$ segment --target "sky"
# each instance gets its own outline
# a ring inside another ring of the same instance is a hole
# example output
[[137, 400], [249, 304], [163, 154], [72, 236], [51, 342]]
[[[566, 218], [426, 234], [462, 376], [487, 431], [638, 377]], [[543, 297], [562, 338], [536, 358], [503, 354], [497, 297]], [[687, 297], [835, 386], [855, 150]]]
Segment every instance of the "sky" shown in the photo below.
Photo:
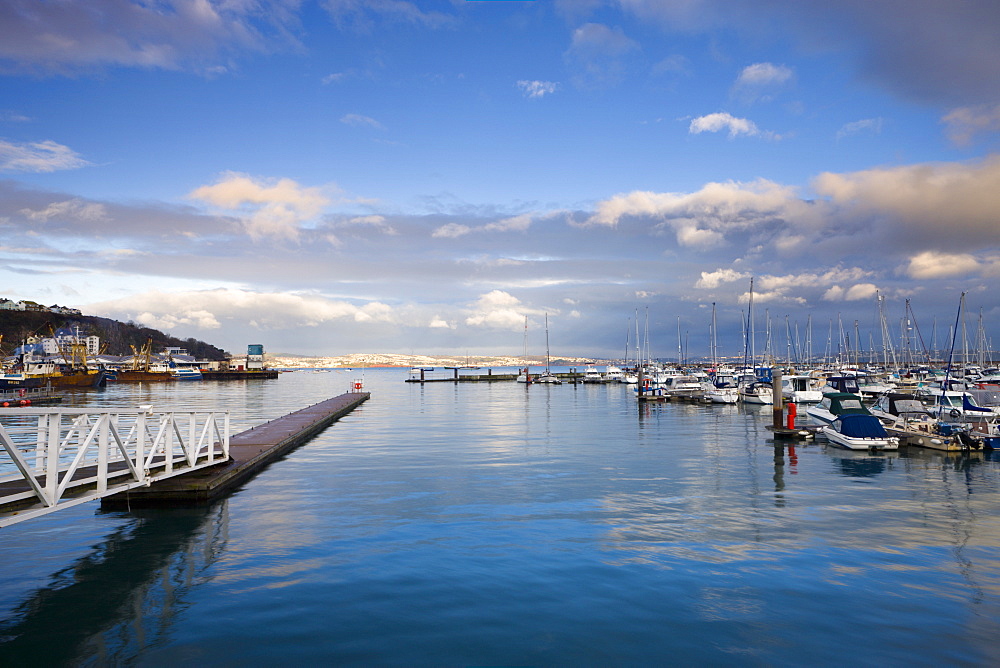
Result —
[[882, 349], [882, 321], [898, 349], [907, 312], [924, 347], [948, 349], [961, 300], [970, 345], [981, 321], [991, 341], [1000, 321], [1000, 5], [994, 0], [498, 0], [419, 2], [394, 0], [0, 0], [0, 296], [60, 305], [209, 342], [236, 353], [257, 342], [271, 353], [544, 354], [546, 316], [552, 355], [620, 357], [641, 338], [655, 357], [709, 353], [714, 312], [720, 354], [742, 355], [752, 289], [754, 348], [761, 353], [769, 326], [775, 353], [811, 348], [816, 355], [845, 346]]

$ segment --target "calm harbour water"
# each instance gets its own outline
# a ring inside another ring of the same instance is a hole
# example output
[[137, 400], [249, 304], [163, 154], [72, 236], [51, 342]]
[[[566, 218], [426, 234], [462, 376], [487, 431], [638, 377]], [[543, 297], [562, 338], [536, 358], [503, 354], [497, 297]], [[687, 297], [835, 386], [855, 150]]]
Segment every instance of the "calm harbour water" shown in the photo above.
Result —
[[[372, 399], [224, 499], [205, 508], [108, 513], [91, 503], [0, 531], [0, 665], [393, 665], [416, 666], [515, 665], [618, 666], [653, 665], [997, 665], [1000, 661], [1000, 455], [951, 456], [915, 449], [880, 455], [849, 452], [821, 444], [776, 448], [766, 430], [771, 408], [679, 404], [638, 407], [628, 386], [522, 386], [511, 382], [408, 384], [405, 370], [366, 370], [362, 376]], [[272, 381], [128, 386], [74, 395], [75, 403], [229, 408], [235, 432], [344, 392], [360, 371], [299, 372]]]

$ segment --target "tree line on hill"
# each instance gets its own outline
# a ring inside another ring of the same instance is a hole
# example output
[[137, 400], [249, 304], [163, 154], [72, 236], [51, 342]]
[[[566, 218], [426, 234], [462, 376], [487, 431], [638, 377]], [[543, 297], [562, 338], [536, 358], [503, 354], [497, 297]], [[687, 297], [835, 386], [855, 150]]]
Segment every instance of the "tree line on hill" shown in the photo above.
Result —
[[151, 341], [153, 353], [159, 352], [168, 347], [181, 347], [197, 359], [220, 360], [227, 358], [227, 353], [214, 345], [192, 338], [180, 339], [151, 328], [142, 326], [133, 322], [124, 323], [111, 319], [94, 316], [67, 316], [49, 312], [14, 311], [0, 310], [0, 350], [5, 355], [9, 355], [30, 336], [43, 338], [52, 336], [55, 331], [63, 329], [79, 330], [79, 336], [84, 337], [94, 335], [100, 338], [102, 353], [114, 355], [131, 355], [133, 345], [137, 350]]

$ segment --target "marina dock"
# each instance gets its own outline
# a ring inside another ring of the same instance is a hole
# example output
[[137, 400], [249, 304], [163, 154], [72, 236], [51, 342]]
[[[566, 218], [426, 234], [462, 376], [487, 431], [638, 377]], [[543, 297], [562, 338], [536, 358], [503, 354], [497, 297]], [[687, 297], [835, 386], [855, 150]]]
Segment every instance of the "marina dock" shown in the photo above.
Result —
[[261, 370], [212, 370], [202, 369], [201, 374], [203, 380], [253, 380], [274, 379], [278, 377], [279, 373], [277, 370], [271, 370], [267, 369]]
[[349, 392], [302, 409], [232, 436], [230, 440], [230, 461], [155, 483], [149, 487], [139, 488], [102, 498], [102, 508], [116, 508], [182, 505], [205, 503], [236, 488], [278, 458], [302, 444], [370, 398], [369, 392]]
[[[481, 382], [514, 381], [519, 377], [519, 372], [511, 373], [506, 371], [495, 373], [493, 368], [467, 367], [418, 367], [411, 369], [410, 375], [405, 382], [412, 383], [451, 382]], [[553, 375], [560, 379], [571, 383], [581, 381], [585, 375], [581, 372], [573, 370], [566, 372], [554, 372]], [[535, 376], [541, 375], [540, 367], [535, 367], [530, 375]]]

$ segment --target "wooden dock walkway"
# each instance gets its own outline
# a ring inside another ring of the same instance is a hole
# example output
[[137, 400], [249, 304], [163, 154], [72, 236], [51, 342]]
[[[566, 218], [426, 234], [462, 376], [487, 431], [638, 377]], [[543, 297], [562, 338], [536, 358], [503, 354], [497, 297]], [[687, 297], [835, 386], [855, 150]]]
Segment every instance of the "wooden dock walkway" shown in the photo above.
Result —
[[274, 461], [311, 438], [335, 421], [352, 411], [370, 397], [369, 392], [350, 392], [310, 406], [234, 435], [230, 439], [230, 461], [158, 482], [146, 488], [139, 488], [102, 498], [102, 507], [119, 509], [129, 507], [170, 506], [205, 503], [237, 487]]

